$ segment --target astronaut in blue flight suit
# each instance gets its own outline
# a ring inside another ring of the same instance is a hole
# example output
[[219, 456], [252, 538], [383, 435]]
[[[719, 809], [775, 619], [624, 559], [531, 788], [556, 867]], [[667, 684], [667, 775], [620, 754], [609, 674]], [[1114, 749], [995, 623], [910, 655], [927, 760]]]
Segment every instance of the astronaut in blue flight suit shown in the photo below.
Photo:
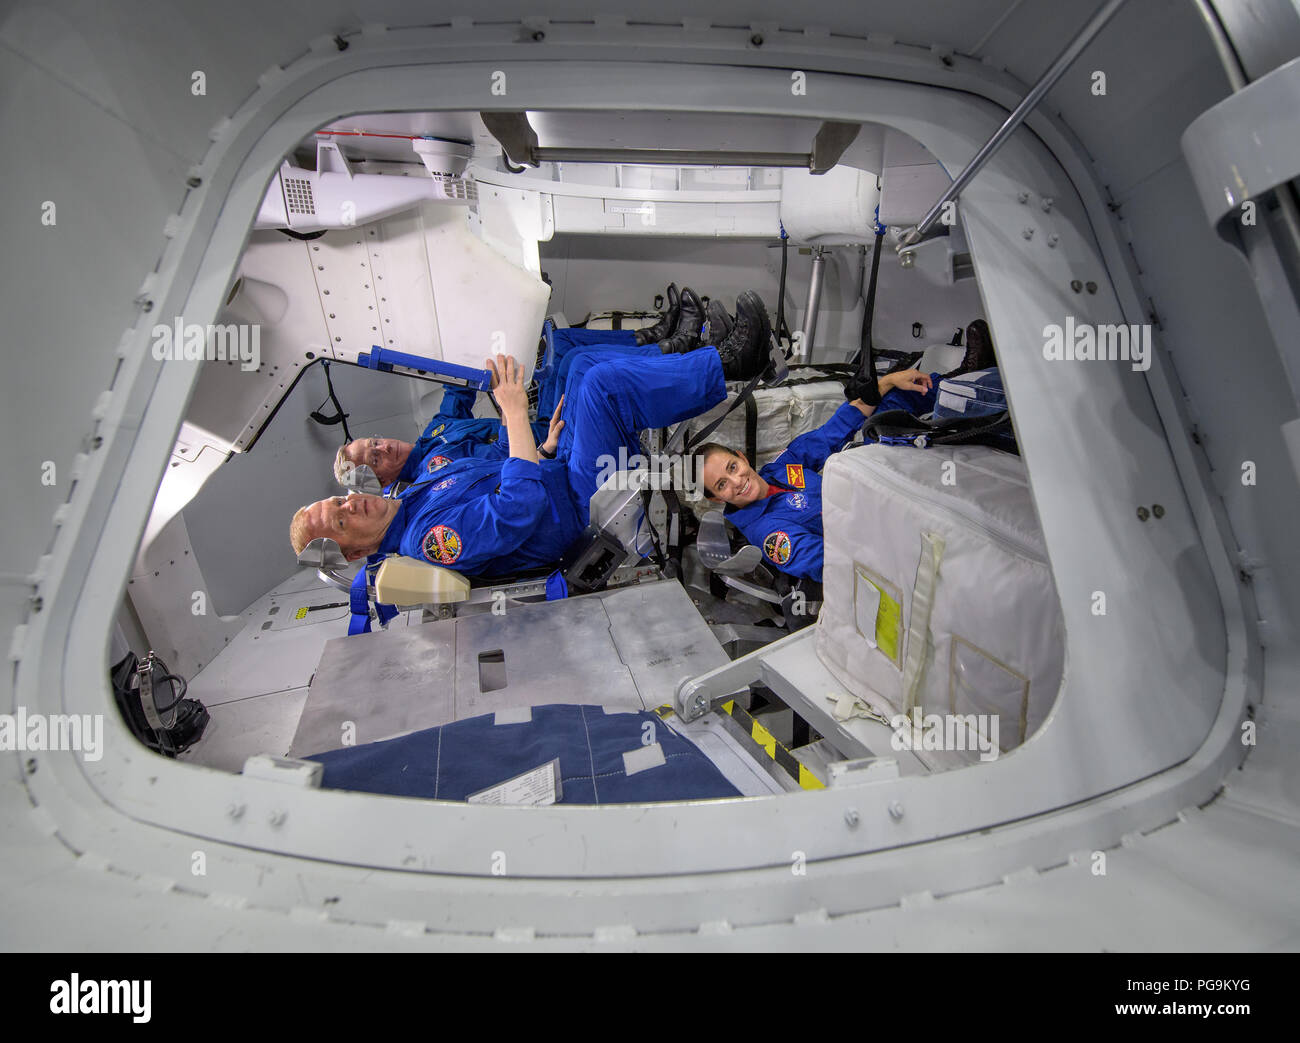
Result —
[[638, 430], [667, 426], [703, 413], [726, 398], [725, 380], [749, 379], [764, 368], [771, 327], [758, 295], [748, 291], [737, 301], [737, 324], [722, 344], [687, 353], [605, 361], [591, 368], [570, 403], [565, 453], [554, 460], [541, 459], [529, 434], [527, 393], [522, 381], [522, 366], [500, 355], [493, 365], [493, 390], [509, 435], [510, 457], [503, 461], [462, 458], [423, 478], [394, 498], [360, 494], [324, 499], [296, 512], [289, 531], [296, 554], [314, 537], [334, 538], [349, 561], [375, 553], [399, 553], [474, 575], [497, 576], [556, 562], [578, 540], [589, 520], [589, 503], [606, 460], [636, 446]]
[[703, 345], [718, 345], [730, 332], [733, 322], [719, 300], [711, 299], [707, 308], [690, 287], [684, 287], [679, 294], [675, 282], [666, 288], [668, 307], [651, 326], [635, 330], [593, 330], [577, 327], [554, 328], [549, 334], [552, 351], [552, 372], [539, 388], [537, 412], [539, 417], [548, 416], [569, 387], [581, 383], [590, 367], [615, 355], [624, 359], [690, 352]]
[[916, 416], [933, 409], [940, 374], [906, 370], [880, 377], [874, 394], [857, 377], [845, 392], [853, 398], [843, 404], [825, 424], [794, 439], [777, 459], [755, 471], [744, 455], [714, 442], [696, 448], [700, 484], [707, 498], [722, 501], [727, 518], [740, 529], [748, 541], [762, 550], [766, 560], [783, 572], [821, 582], [824, 550], [820, 472], [829, 456], [846, 446], [874, 410], [903, 409]]
[[[495, 418], [475, 418], [472, 411], [477, 392], [472, 389], [447, 386], [444, 390], [438, 413], [431, 419], [420, 437], [414, 444], [395, 439], [374, 437], [352, 440], [340, 448], [334, 463], [334, 476], [341, 485], [350, 485], [354, 466], [369, 465], [384, 488], [395, 482], [411, 482], [456, 460], [471, 458], [503, 460], [509, 456], [508, 439], [500, 422]], [[553, 453], [561, 424], [557, 408], [550, 424], [539, 422], [531, 425], [533, 436]]]
[[[845, 388], [846, 401], [822, 427], [798, 437], [774, 460], [756, 472], [744, 455], [719, 444], [709, 443], [696, 448], [700, 483], [707, 498], [723, 501], [727, 518], [740, 529], [750, 543], [762, 549], [765, 559], [784, 573], [821, 582], [824, 550], [820, 472], [829, 456], [845, 447], [874, 411], [902, 410], [917, 416], [933, 410], [940, 379], [997, 366], [997, 358], [987, 321], [979, 318], [966, 328], [967, 351], [958, 368], [945, 374], [907, 370], [872, 379], [859, 373]], [[874, 374], [874, 358], [869, 355], [865, 372]]]

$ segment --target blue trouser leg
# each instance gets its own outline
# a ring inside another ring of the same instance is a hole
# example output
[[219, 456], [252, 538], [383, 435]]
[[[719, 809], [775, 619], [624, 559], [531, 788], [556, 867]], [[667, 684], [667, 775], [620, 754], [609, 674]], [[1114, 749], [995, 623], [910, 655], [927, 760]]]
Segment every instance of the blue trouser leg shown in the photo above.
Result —
[[664, 427], [701, 414], [724, 400], [727, 394], [718, 352], [706, 348], [687, 354], [654, 354], [642, 358], [600, 362], [590, 368], [564, 409], [573, 435], [568, 459], [569, 481], [582, 522], [589, 523], [589, 501], [600, 483], [620, 462], [620, 449], [626, 449], [628, 457], [637, 455], [637, 430]]
[[553, 343], [556, 354], [561, 355], [574, 347], [593, 345], [613, 344], [622, 345], [635, 345], [634, 330], [593, 330], [577, 327], [555, 328], [553, 335]]
[[551, 334], [552, 357], [551, 361], [552, 367], [549, 377], [540, 382], [537, 412], [538, 417], [550, 417], [565, 386], [563, 365], [574, 352], [596, 348], [609, 349], [635, 347], [634, 331], [590, 330], [566, 327], [553, 330]]
[[940, 373], [930, 373], [931, 389], [926, 393], [896, 388], [891, 390], [882, 397], [876, 412], [884, 412], [890, 410], [903, 410], [916, 417], [932, 411], [936, 402]]
[[[575, 394], [591, 368], [605, 361], [611, 361], [635, 365], [632, 358], [653, 358], [663, 355], [658, 346], [605, 347], [572, 352], [565, 358], [558, 387], [564, 393], [567, 411], [574, 400]], [[568, 455], [572, 447], [572, 427], [567, 423], [560, 436], [559, 454]]]

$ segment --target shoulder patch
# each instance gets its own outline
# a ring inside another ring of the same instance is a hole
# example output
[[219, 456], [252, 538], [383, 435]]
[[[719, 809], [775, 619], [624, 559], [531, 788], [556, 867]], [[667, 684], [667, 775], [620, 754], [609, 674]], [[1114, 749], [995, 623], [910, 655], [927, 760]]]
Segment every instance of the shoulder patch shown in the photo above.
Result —
[[431, 437], [435, 437], [442, 434], [446, 427], [446, 423], [440, 425], [435, 429], [429, 433]]
[[460, 536], [454, 529], [443, 525], [435, 525], [425, 535], [422, 545], [422, 552], [427, 559], [433, 563], [448, 565], [454, 563], [462, 553], [463, 546]]
[[786, 465], [787, 484], [795, 488], [802, 489], [805, 485], [802, 465], [792, 464]]
[[441, 455], [437, 455], [428, 460], [427, 469], [430, 473], [439, 469], [453, 462], [450, 458]]
[[789, 561], [791, 554], [791, 541], [789, 535], [784, 531], [779, 530], [768, 535], [763, 542], [763, 550], [770, 560], [779, 565], [783, 565]]

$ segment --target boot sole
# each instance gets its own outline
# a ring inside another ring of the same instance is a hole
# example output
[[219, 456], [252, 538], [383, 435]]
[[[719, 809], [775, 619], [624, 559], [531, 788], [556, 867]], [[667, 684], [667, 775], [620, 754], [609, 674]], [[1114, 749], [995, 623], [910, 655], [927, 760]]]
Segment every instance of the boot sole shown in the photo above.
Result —
[[750, 304], [757, 315], [759, 332], [756, 342], [747, 349], [754, 356], [745, 367], [746, 371], [765, 372], [770, 367], [767, 359], [771, 337], [771, 327], [769, 315], [760, 296], [755, 291], [744, 291], [737, 300], [737, 312], [739, 313], [742, 301]]

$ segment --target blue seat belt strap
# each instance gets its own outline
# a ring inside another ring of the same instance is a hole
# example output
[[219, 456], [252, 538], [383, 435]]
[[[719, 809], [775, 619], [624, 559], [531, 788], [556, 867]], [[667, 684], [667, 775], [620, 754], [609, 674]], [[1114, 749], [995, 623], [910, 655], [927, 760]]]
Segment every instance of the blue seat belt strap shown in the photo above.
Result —
[[563, 573], [557, 570], [548, 576], [545, 583], [546, 601], [565, 599], [568, 595], [568, 588]]
[[[366, 565], [359, 569], [350, 586], [349, 597], [351, 616], [348, 632], [349, 636], [371, 632], [371, 621], [369, 608], [368, 584], [372, 576], [372, 572], [383, 559], [384, 555], [372, 554], [367, 559]], [[399, 613], [395, 606], [376, 603], [375, 608], [381, 625], [385, 624]]]

